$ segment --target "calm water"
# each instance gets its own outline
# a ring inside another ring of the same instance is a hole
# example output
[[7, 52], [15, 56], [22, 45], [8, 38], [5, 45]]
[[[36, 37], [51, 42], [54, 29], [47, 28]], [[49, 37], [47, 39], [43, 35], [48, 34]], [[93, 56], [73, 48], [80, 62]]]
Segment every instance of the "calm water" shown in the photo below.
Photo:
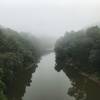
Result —
[[59, 72], [59, 73], [54, 69], [55, 65], [55, 55], [56, 54], [52, 53], [50, 54], [49, 54], [45, 56], [43, 56], [39, 64], [38, 63], [38, 68], [37, 68], [35, 73], [33, 73], [32, 77], [32, 81], [31, 86], [26, 88], [26, 92], [23, 98], [23, 100], [75, 100], [68, 95], [67, 94], [68, 89], [71, 85], [70, 81], [66, 75], [65, 75], [63, 71]]
[[77, 72], [72, 69], [64, 69], [63, 71], [57, 72], [55, 69], [55, 54], [53, 53], [46, 55], [41, 58], [40, 62], [39, 62], [37, 67], [35, 66], [34, 66], [30, 69], [27, 71], [20, 72], [16, 75], [16, 79], [12, 83], [11, 87], [9, 87], [8, 92], [8, 100], [100, 100], [100, 85], [96, 84], [96, 83], [89, 80], [85, 77], [78, 75]]

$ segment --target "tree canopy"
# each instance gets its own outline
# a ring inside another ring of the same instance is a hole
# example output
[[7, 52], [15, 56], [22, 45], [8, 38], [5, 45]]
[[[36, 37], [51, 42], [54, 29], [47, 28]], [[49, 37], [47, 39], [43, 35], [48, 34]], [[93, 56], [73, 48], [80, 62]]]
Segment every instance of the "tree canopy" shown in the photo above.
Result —
[[76, 32], [74, 31], [68, 32], [62, 37], [58, 40], [55, 47], [56, 57], [56, 62], [60, 64], [60, 69], [61, 69], [64, 67], [61, 65], [66, 64], [66, 67], [71, 66], [75, 66], [73, 67], [83, 71], [92, 73], [95, 72], [93, 73], [97, 72], [100, 73], [100, 65], [99, 67], [100, 63], [100, 28], [97, 26], [93, 26], [95, 27], [91, 27], [87, 29], [81, 30]]

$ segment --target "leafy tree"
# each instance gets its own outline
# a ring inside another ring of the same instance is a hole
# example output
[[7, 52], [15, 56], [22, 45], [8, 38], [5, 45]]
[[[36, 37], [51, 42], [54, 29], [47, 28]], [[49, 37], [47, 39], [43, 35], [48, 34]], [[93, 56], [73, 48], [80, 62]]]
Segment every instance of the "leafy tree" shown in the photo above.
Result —
[[100, 66], [99, 68], [100, 60], [100, 28], [97, 26], [93, 26], [95, 27], [91, 27], [85, 30], [82, 30], [75, 32], [74, 31], [68, 32], [63, 36], [65, 37], [61, 37], [57, 42], [55, 46], [56, 58], [57, 65], [58, 64], [62, 66], [60, 69], [63, 69], [63, 65], [67, 66], [65, 67], [73, 66], [73, 68], [77, 68], [78, 70], [92, 73], [95, 72], [93, 73], [97, 72], [100, 73]]

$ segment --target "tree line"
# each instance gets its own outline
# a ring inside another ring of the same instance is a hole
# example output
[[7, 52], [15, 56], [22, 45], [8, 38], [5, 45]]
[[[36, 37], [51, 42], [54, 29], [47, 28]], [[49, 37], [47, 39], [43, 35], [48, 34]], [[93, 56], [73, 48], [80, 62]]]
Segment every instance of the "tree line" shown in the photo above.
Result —
[[55, 47], [56, 58], [56, 62], [57, 64], [55, 68], [56, 68], [56, 70], [60, 71], [62, 69], [66, 68], [66, 69], [70, 67], [78, 70], [79, 71], [91, 74], [93, 74], [100, 77], [100, 28], [97, 26], [92, 26], [94, 27], [89, 27], [89, 28], [78, 31], [65, 32], [67, 33], [57, 41]]
[[[25, 33], [20, 33], [8, 28], [0, 28], [0, 100], [7, 100], [7, 95], [6, 97], [7, 92], [7, 88], [11, 82], [12, 82], [17, 79], [15, 79], [16, 77], [16, 73], [17, 75], [19, 71], [21, 71], [23, 72], [23, 70], [28, 69], [26, 68], [30, 66], [28, 65], [34, 64], [33, 68], [35, 66], [36, 68], [36, 65], [39, 60], [41, 53], [41, 49], [39, 47], [40, 43], [39, 45], [38, 39], [33, 36], [30, 36], [23, 34]], [[31, 39], [29, 38], [31, 37]]]

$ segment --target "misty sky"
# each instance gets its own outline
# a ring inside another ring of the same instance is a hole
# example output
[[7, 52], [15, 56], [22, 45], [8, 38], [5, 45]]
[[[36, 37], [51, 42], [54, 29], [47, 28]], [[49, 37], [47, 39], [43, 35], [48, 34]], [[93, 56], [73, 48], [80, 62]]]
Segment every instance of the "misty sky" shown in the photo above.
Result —
[[55, 36], [59, 36], [64, 34], [66, 30], [67, 31], [72, 30], [77, 30], [88, 26], [89, 25], [100, 22], [100, 0], [0, 0], [0, 24], [6, 27], [8, 27], [14, 29], [18, 31], [23, 31], [30, 32], [36, 35], [40, 35]]

